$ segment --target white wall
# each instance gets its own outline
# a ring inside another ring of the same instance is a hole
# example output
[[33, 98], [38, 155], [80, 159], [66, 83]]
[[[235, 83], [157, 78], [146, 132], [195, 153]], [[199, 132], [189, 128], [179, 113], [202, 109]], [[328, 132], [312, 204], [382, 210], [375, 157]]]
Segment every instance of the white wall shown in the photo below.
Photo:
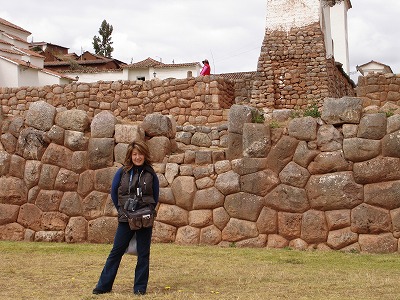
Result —
[[2, 59], [0, 59], [0, 86], [11, 87], [18, 87], [18, 67], [17, 65]]
[[18, 84], [19, 87], [26, 86], [38, 86], [43, 84], [39, 84], [39, 80], [38, 71], [37, 69], [29, 68], [22, 66], [18, 66], [19, 81]]
[[79, 77], [78, 82], [90, 83], [100, 81], [111, 81], [126, 80], [128, 79], [123, 76], [128, 76], [123, 74], [123, 71], [116, 71], [110, 72], [105, 71], [105, 72], [88, 73], [72, 72], [62, 73], [65, 75], [69, 77], [74, 78]]
[[344, 1], [338, 4], [337, 4], [331, 8], [331, 30], [332, 36], [334, 43], [334, 53], [335, 61], [342, 63], [344, 71], [348, 74], [350, 74], [349, 58], [348, 41], [347, 11], [348, 11], [347, 3], [348, 2]]

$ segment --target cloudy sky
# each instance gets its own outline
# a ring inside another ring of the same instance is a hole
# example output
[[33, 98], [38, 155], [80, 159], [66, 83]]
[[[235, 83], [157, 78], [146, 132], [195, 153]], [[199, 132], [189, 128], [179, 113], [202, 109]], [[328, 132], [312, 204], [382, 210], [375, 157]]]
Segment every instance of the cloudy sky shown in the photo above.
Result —
[[[143, 1], [121, 0], [108, 1], [104, 0], [91, 1], [73, 0], [65, 1], [43, 0], [15, 0], [3, 2], [0, 7], [0, 17], [5, 19], [31, 32], [30, 41], [44, 41], [70, 48], [69, 52], [93, 51], [92, 43], [94, 35], [98, 35], [99, 26], [104, 19], [114, 27], [112, 38], [114, 50], [113, 57], [127, 63], [136, 62], [149, 57], [168, 63], [196, 62], [208, 58], [215, 73], [255, 71], [265, 30], [266, 0], [249, 0], [243, 1], [233, 0], [157, 0]], [[397, 33], [400, 26], [400, 0], [351, 0], [353, 8], [348, 12], [349, 46], [351, 72], [356, 72], [356, 66], [374, 60], [389, 65], [395, 73], [400, 73], [400, 40]], [[351, 78], [358, 78], [355, 73]]]

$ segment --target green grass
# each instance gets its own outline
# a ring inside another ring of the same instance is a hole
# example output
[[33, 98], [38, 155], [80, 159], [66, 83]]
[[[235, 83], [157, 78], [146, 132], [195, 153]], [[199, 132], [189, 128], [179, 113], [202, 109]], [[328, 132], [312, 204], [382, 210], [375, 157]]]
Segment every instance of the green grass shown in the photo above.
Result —
[[[148, 293], [143, 299], [251, 299], [400, 299], [399, 281], [400, 277], [400, 256], [396, 254], [364, 254], [327, 251], [298, 251], [287, 249], [274, 250], [207, 246], [180, 246], [172, 244], [152, 244], [150, 277]], [[136, 299], [131, 291], [136, 257], [125, 255], [123, 259], [111, 294], [95, 296], [91, 294], [112, 245], [9, 242], [1, 241], [0, 246], [0, 299]]]

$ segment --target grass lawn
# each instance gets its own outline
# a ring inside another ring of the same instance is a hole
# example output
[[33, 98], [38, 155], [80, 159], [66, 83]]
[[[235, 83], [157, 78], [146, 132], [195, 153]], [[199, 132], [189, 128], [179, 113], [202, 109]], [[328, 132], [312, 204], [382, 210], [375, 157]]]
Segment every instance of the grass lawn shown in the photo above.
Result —
[[[202, 299], [323, 299], [400, 299], [400, 254], [364, 254], [329, 251], [299, 251], [284, 249], [275, 250], [240, 248], [224, 248], [213, 246], [180, 246], [172, 244], [152, 244], [150, 279], [148, 294], [141, 299], [171, 299], [175, 300]], [[112, 293], [98, 296], [91, 294], [112, 245], [93, 244], [36, 243], [0, 241], [0, 299], [137, 299], [132, 293], [132, 288], [136, 256], [124, 255], [113, 289]]]

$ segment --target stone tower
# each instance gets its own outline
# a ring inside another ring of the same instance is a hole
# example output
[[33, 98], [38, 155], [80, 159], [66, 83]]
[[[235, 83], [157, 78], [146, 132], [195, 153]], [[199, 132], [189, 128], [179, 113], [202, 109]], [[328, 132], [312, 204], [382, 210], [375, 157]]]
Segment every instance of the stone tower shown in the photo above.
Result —
[[256, 79], [253, 84], [251, 103], [259, 107], [280, 108], [292, 108], [296, 107], [303, 108], [312, 103], [319, 102], [326, 97], [342, 97], [346, 95], [354, 96], [353, 84], [348, 76], [343, 70], [340, 64], [335, 62], [333, 54], [333, 42], [330, 29], [331, 23], [329, 12], [332, 7], [344, 1], [350, 4], [350, 0], [267, 0], [266, 30], [258, 62]]

